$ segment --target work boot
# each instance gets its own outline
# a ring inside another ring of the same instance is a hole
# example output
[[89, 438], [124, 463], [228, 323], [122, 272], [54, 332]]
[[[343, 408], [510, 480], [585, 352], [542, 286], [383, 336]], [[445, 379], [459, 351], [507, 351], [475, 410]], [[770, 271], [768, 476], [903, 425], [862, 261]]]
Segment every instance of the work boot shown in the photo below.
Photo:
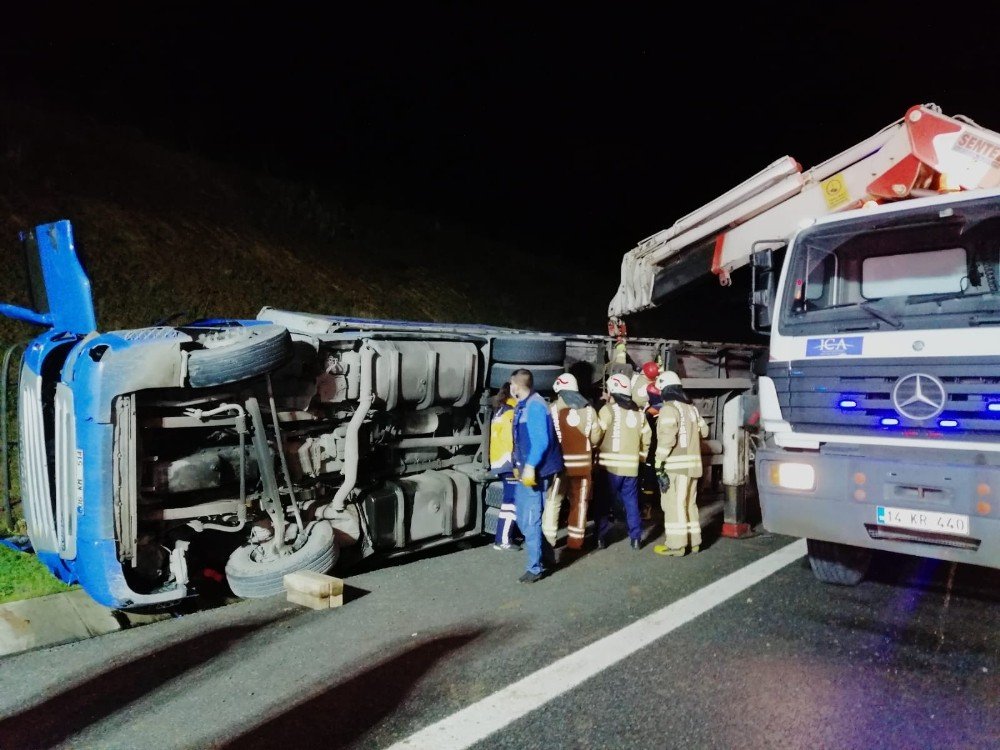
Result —
[[596, 546], [596, 550], [606, 550], [608, 545], [607, 541], [603, 538], [598, 538]]
[[631, 539], [630, 542], [631, 549], [637, 551], [641, 549], [641, 539]]
[[684, 556], [685, 552], [684, 548], [670, 548], [663, 544], [659, 544], [654, 547], [654, 552], [659, 555], [666, 556], [672, 556], [677, 557]]
[[545, 575], [547, 571], [543, 571], [538, 573], [533, 573], [527, 570], [518, 580], [519, 582], [524, 583], [533, 583], [538, 581], [542, 579]]

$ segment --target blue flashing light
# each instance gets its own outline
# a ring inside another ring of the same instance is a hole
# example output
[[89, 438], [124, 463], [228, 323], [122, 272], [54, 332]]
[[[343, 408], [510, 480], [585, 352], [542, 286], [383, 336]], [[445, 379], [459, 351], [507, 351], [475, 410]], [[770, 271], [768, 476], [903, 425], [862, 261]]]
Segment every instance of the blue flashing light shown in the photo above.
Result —
[[885, 417], [880, 420], [880, 424], [883, 426], [895, 426], [899, 424], [899, 419], [891, 417]]
[[988, 404], [987, 409], [992, 412], [1000, 412], [1000, 402], [994, 402]]
[[953, 419], [942, 419], [938, 421], [938, 425], [943, 428], [953, 428], [958, 427], [958, 421]]
[[844, 399], [839, 402], [839, 406], [842, 408], [847, 409], [855, 408], [858, 405], [856, 400], [848, 399]]

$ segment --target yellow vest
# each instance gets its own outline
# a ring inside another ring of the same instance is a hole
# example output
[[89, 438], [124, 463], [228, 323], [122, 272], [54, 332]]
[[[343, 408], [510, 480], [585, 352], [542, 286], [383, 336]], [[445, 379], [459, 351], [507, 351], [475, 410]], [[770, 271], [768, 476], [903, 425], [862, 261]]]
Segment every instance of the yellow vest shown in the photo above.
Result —
[[491, 420], [489, 454], [491, 470], [500, 473], [513, 472], [512, 458], [513, 444], [513, 423], [514, 407], [517, 402], [513, 399], [508, 399], [506, 403], [498, 409]]

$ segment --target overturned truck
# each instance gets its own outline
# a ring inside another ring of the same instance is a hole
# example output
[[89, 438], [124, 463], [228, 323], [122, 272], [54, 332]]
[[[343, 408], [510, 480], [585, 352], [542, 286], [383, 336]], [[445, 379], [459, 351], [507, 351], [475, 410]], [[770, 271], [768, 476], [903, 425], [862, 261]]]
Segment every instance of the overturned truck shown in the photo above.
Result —
[[747, 491], [750, 448], [756, 410], [751, 375], [760, 350], [750, 346], [648, 339], [629, 340], [627, 357], [617, 356], [611, 336], [544, 333], [490, 326], [357, 319], [263, 308], [252, 320], [212, 319], [185, 324], [98, 333], [89, 282], [76, 252], [70, 222], [58, 221], [22, 234], [35, 293], [30, 308], [2, 303], [0, 313], [46, 328], [26, 348], [19, 384], [20, 471], [25, 519], [35, 553], [62, 580], [79, 583], [99, 603], [124, 610], [167, 605], [198, 595], [200, 575], [207, 569], [224, 569], [229, 588], [240, 598], [279, 594], [285, 574], [299, 570], [332, 571], [372, 556], [391, 557], [494, 532], [502, 490], [488, 469], [490, 397], [518, 366], [533, 370], [538, 390], [547, 395], [557, 374], [568, 368], [597, 398], [609, 370], [629, 371], [652, 359], [678, 370], [711, 426], [703, 498], [734, 501]]

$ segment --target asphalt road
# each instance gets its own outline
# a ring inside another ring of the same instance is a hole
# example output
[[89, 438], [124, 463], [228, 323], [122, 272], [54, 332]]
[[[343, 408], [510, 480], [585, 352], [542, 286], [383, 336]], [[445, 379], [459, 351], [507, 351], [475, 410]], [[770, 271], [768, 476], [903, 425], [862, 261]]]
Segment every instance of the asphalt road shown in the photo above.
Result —
[[[426, 727], [688, 596], [696, 603], [705, 587], [790, 544], [792, 539], [763, 534], [745, 540], [717, 539], [698, 555], [680, 559], [660, 559], [649, 544], [637, 553], [621, 542], [566, 564], [551, 577], [532, 585], [516, 583], [523, 566], [522, 553], [494, 551], [489, 545], [457, 548], [349, 576], [348, 602], [340, 609], [315, 611], [290, 605], [280, 597], [241, 602], [90, 640], [0, 660], [0, 748], [388, 748]], [[1000, 571], [885, 555], [876, 558], [871, 578], [854, 589], [818, 584], [803, 557], [625, 657], [549, 701], [540, 686], [536, 707], [475, 744], [479, 748], [1000, 748]]]

